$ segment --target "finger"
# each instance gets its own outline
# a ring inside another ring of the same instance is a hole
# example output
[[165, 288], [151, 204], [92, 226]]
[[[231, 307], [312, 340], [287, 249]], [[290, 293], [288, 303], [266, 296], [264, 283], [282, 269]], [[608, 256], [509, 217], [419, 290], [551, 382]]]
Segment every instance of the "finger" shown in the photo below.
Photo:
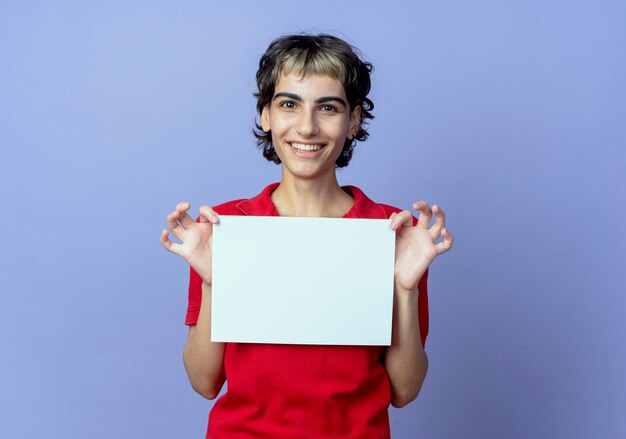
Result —
[[435, 224], [433, 226], [430, 230], [431, 236], [433, 239], [433, 241], [437, 239], [440, 236], [441, 232], [445, 227], [445, 212], [437, 205], [433, 205], [432, 210], [436, 218]]
[[177, 209], [173, 211], [167, 217], [167, 223], [169, 231], [177, 238], [184, 242], [185, 239], [186, 231], [184, 227], [179, 223], [180, 213]]
[[219, 218], [217, 214], [213, 209], [208, 206], [205, 205], [200, 207], [199, 211], [200, 217], [200, 222], [209, 222], [213, 224], [217, 224], [219, 222]]
[[443, 228], [441, 232], [442, 237], [443, 236], [444, 240], [436, 245], [435, 247], [438, 255], [446, 252], [450, 250], [453, 244], [454, 240], [454, 236], [444, 228]]
[[179, 202], [175, 209], [179, 212], [179, 221], [185, 229], [192, 225], [195, 221], [187, 213], [191, 206], [189, 202]]
[[412, 215], [410, 211], [405, 210], [398, 213], [392, 220], [390, 226], [391, 230], [396, 230], [400, 227], [408, 227], [412, 226]]
[[390, 215], [389, 219], [391, 220], [390, 224], [390, 228], [393, 229], [393, 221], [395, 217], [396, 219], [397, 213], [398, 212], [394, 212]]
[[420, 212], [417, 225], [418, 226], [424, 229], [428, 229], [431, 219], [432, 215], [432, 211], [427, 202], [425, 201], [418, 201], [413, 204], [414, 209]]
[[169, 239], [169, 235], [168, 231], [164, 229], [161, 233], [160, 240], [161, 243], [165, 249], [175, 254], [180, 255], [180, 251], [181, 247], [180, 245], [173, 242]]

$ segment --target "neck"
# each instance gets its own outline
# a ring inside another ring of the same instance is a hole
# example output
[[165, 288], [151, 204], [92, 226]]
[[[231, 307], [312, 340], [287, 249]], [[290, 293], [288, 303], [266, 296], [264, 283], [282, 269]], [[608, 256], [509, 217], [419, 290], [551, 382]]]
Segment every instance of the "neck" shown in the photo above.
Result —
[[315, 217], [329, 217], [340, 218], [355, 204], [353, 198], [340, 188], [334, 172], [326, 178], [304, 179], [296, 179], [290, 175], [283, 173], [281, 183], [271, 195], [272, 200], [280, 216]]

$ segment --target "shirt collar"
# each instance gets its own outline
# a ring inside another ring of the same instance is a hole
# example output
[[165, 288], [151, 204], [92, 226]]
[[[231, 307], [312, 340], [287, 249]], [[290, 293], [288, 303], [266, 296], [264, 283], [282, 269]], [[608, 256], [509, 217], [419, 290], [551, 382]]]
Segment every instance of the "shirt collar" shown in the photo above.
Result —
[[[343, 186], [342, 188], [354, 198], [355, 202], [351, 209], [344, 215], [344, 218], [358, 218], [387, 219], [387, 215], [384, 208], [367, 197], [360, 189], [355, 186]], [[246, 215], [251, 216], [279, 216], [271, 198], [271, 194], [279, 185], [278, 181], [269, 185], [262, 190], [259, 194], [252, 198], [237, 203], [236, 207]]]

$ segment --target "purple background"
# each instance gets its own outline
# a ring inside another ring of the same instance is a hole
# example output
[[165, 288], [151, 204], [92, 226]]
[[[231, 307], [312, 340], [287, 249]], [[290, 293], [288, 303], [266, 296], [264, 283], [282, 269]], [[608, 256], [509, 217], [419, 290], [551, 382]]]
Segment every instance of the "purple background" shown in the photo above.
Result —
[[279, 179], [279, 168], [262, 160], [252, 141], [254, 75], [259, 57], [275, 35], [305, 30], [330, 32], [349, 40], [375, 65], [372, 96], [376, 105], [370, 140], [359, 146], [349, 168], [339, 172], [341, 184], [356, 184], [375, 200], [405, 207], [418, 198], [442, 204], [457, 240], [453, 251], [433, 264], [430, 280], [431, 333], [427, 345], [431, 367], [421, 395], [410, 407], [390, 410], [393, 438], [626, 438], [626, 281], [625, 272], [626, 104], [626, 3], [619, 1], [560, 1], [549, 2], [437, 1], [380, 6], [380, 2], [201, 2], [2, 2], [0, 8], [0, 226], [2, 231], [0, 315], [0, 429], [6, 438], [203, 438], [210, 405], [188, 386], [180, 355], [185, 338], [187, 266], [161, 248], [158, 238], [167, 214], [179, 200], [189, 200], [193, 207], [254, 195], [266, 184]]

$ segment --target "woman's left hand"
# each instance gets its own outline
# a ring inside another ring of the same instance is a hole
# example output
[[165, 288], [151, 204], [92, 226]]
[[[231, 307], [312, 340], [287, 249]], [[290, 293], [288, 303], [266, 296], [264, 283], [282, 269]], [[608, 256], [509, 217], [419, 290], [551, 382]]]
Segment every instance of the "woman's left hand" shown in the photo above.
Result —
[[[412, 213], [408, 210], [392, 214], [390, 218], [392, 221], [390, 226], [392, 230], [398, 230], [396, 238], [395, 265], [395, 283], [401, 288], [407, 290], [413, 290], [428, 267], [437, 256], [449, 250], [452, 246], [454, 237], [445, 227], [445, 212], [436, 205], [430, 208], [427, 202], [420, 201], [413, 204], [413, 208], [420, 212], [417, 224], [413, 227]], [[429, 228], [433, 212], [436, 219], [435, 224]], [[436, 243], [439, 236], [443, 236], [443, 242]]]

